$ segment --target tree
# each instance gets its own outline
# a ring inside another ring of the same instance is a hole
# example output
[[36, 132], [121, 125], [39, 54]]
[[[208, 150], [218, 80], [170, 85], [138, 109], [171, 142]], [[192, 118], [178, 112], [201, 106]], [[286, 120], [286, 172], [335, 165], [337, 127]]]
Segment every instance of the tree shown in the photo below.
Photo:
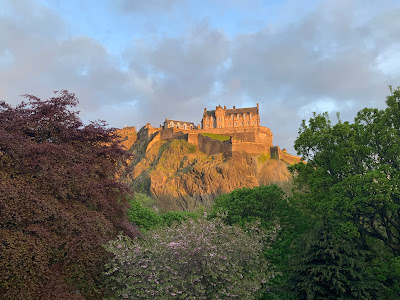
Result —
[[[381, 265], [374, 268], [382, 271], [381, 275], [388, 269], [388, 265], [398, 266], [397, 262], [400, 255], [400, 98], [400, 89], [394, 90], [390, 88], [391, 92], [386, 101], [387, 107], [382, 110], [365, 108], [359, 112], [353, 123], [343, 122], [338, 118], [338, 122], [332, 126], [327, 114], [316, 115], [307, 122], [303, 121], [299, 132], [299, 136], [295, 143], [295, 149], [309, 162], [305, 164], [298, 164], [291, 168], [297, 175], [297, 182], [303, 198], [308, 200], [305, 206], [310, 207], [310, 214], [335, 221], [338, 233], [357, 239], [359, 249], [368, 249], [375, 252], [375, 257], [383, 257], [380, 261]], [[391, 276], [381, 276], [377, 272], [377, 278], [386, 278], [381, 280], [391, 291], [392, 295], [400, 296], [398, 289], [400, 269], [391, 267], [393, 271]], [[372, 257], [371, 264], [378, 261]]]
[[289, 284], [290, 288], [295, 292], [295, 299], [376, 299], [377, 284], [373, 282], [373, 279], [366, 266], [366, 255], [365, 251], [357, 249], [356, 244], [351, 241], [337, 235], [328, 222], [324, 222], [308, 233], [297, 245], [297, 252], [292, 259], [294, 265]]
[[222, 195], [216, 198], [211, 216], [215, 216], [219, 214], [227, 213], [223, 218], [226, 223], [230, 225], [235, 224], [245, 225], [246, 223], [250, 223], [256, 220], [259, 220], [263, 226], [272, 225], [277, 218], [276, 212], [279, 206], [285, 203], [284, 196], [284, 191], [275, 185], [271, 185], [269, 186], [262, 186], [258, 187], [237, 189], [230, 193]]
[[111, 288], [115, 290], [115, 298], [138, 299], [253, 299], [268, 278], [266, 271], [267, 265], [262, 253], [264, 245], [262, 231], [256, 230], [246, 231], [237, 226], [227, 226], [218, 219], [209, 220], [202, 218], [197, 220], [189, 220], [180, 224], [175, 222], [171, 227], [158, 228], [145, 232], [141, 238], [131, 239], [121, 235], [115, 240], [109, 243], [105, 248], [115, 256], [108, 266], [109, 283]]
[[84, 126], [78, 117], [78, 113], [70, 110], [69, 106], [75, 106], [78, 101], [75, 95], [66, 91], [55, 92], [54, 97], [44, 101], [30, 95], [24, 95], [28, 102], [23, 102], [14, 108], [4, 102], [0, 103], [0, 298], [15, 299], [79, 299], [86, 297], [93, 299], [101, 298], [101, 274], [107, 255], [101, 245], [116, 237], [120, 230], [131, 236], [137, 236], [137, 230], [127, 222], [125, 196], [129, 189], [117, 182], [116, 175], [128, 155], [120, 146], [112, 129], [107, 129], [103, 121]]

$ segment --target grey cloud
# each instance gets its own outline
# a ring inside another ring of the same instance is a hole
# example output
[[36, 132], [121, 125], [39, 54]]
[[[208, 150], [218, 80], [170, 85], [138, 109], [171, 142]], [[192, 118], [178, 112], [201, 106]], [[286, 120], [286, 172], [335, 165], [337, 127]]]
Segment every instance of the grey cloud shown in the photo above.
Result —
[[[119, 116], [112, 115], [109, 106], [123, 106], [133, 117], [140, 118], [140, 106], [131, 104], [138, 103], [138, 99], [143, 97], [142, 79], [133, 72], [123, 72], [117, 66], [116, 59], [109, 54], [106, 48], [91, 38], [82, 36], [72, 37], [67, 38], [63, 23], [61, 19], [43, 6], [29, 2], [29, 10], [24, 9], [10, 1], [11, 5], [8, 14], [0, 15], [0, 56], [4, 60], [0, 59], [0, 99], [13, 104], [19, 103], [22, 99], [18, 96], [27, 93], [46, 98], [52, 95], [52, 91], [57, 90], [67, 89], [76, 94], [81, 101], [78, 108], [83, 111], [82, 116], [87, 122], [89, 116], [95, 119], [104, 119], [116, 126], [121, 126], [125, 121]], [[103, 107], [108, 107], [107, 111]]]
[[112, 3], [116, 4], [120, 11], [126, 13], [133, 13], [138, 14], [142, 13], [163, 12], [167, 11], [173, 8], [177, 3], [182, 2], [181, 0], [125, 0], [117, 0]]
[[131, 69], [145, 76], [152, 76], [152, 95], [147, 98], [148, 103], [149, 115], [157, 115], [172, 118], [184, 118], [191, 119], [196, 122], [200, 121], [202, 109], [215, 82], [218, 78], [218, 68], [229, 55], [229, 43], [223, 33], [209, 28], [208, 23], [201, 23], [184, 37], [176, 38], [163, 38], [154, 44], [146, 43], [138, 44], [124, 55], [130, 60]]

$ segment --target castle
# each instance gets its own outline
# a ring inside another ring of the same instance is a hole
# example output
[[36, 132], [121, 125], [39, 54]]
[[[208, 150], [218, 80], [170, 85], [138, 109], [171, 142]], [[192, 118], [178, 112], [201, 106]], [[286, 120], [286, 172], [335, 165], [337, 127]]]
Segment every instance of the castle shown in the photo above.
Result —
[[[209, 155], [221, 153], [225, 156], [233, 156], [242, 152], [254, 155], [267, 154], [274, 159], [281, 159], [291, 164], [299, 162], [301, 158], [287, 154], [277, 146], [273, 146], [273, 136], [271, 130], [266, 127], [260, 126], [259, 103], [256, 107], [244, 108], [235, 108], [229, 109], [220, 105], [213, 110], [204, 109], [201, 125], [196, 125], [192, 122], [182, 121], [169, 119], [165, 119], [164, 123], [159, 128], [153, 127], [149, 124], [141, 128], [139, 132], [133, 138], [133, 133], [137, 130], [133, 127], [126, 127], [121, 130], [121, 136], [125, 136], [130, 142], [124, 144], [128, 148], [138, 139], [148, 139], [147, 149], [160, 140], [183, 139], [190, 143], [195, 145], [203, 152]], [[210, 137], [210, 134], [223, 137], [228, 139], [223, 140]]]

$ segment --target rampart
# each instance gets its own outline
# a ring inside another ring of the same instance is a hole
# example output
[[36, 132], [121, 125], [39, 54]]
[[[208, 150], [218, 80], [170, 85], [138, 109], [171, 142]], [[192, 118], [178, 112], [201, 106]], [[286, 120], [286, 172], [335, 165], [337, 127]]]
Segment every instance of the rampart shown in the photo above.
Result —
[[[290, 164], [294, 164], [300, 162], [300, 158], [286, 153], [277, 146], [273, 146], [273, 135], [269, 128], [259, 126], [253, 127], [221, 128], [217, 128], [199, 129], [201, 128], [183, 130], [185, 129], [172, 127], [168, 128], [158, 128], [152, 127], [149, 123], [141, 129], [137, 135], [139, 140], [143, 138], [149, 141], [146, 151], [152, 147], [154, 143], [160, 140], [164, 140], [183, 139], [192, 144], [196, 145], [200, 150], [208, 155], [222, 153], [227, 157], [243, 152], [249, 154], [256, 155], [269, 152], [272, 159], [282, 160]], [[209, 133], [230, 136], [229, 140], [223, 142], [203, 135], [203, 133]]]
[[134, 126], [132, 127], [124, 127], [124, 128], [117, 131], [117, 133], [121, 140], [121, 144], [127, 149], [128, 149], [136, 142], [137, 138], [136, 128]]
[[232, 151], [233, 153], [244, 152], [251, 154], [259, 154], [268, 152], [270, 147], [262, 143], [241, 141], [241, 140], [232, 139], [231, 141], [232, 145]]
[[273, 146], [273, 137], [272, 133], [270, 129], [266, 127], [258, 126], [259, 127], [237, 128], [216, 128], [192, 130], [201, 133], [211, 133], [231, 136], [235, 138], [243, 141], [248, 142], [262, 143], [269, 147]]
[[294, 156], [284, 152], [278, 147], [280, 146], [275, 146], [270, 148], [270, 153], [271, 159], [283, 160], [284, 161], [290, 164], [294, 164], [298, 163], [302, 161], [300, 157]]
[[198, 134], [198, 148], [203, 152], [208, 155], [223, 153], [225, 157], [232, 156], [232, 144], [231, 139], [223, 142], [211, 138], [207, 136], [204, 136], [200, 134]]

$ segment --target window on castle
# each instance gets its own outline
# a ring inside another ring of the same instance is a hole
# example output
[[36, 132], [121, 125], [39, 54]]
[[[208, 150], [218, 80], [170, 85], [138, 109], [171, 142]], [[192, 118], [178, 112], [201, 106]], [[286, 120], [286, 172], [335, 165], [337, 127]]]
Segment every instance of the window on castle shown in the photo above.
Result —
[[233, 120], [234, 119], [234, 115], [232, 113], [231, 115], [231, 119]]
[[246, 119], [246, 114], [243, 114], [243, 119]]
[[206, 128], [209, 128], [209, 125], [206, 125]]
[[241, 122], [241, 126], [243, 126], [243, 122]]
[[237, 126], [237, 122], [236, 123], [235, 121], [234, 126]]
[[253, 125], [256, 125], [256, 122], [254, 120]]
[[249, 126], [249, 122], [247, 122], [247, 126]]
[[237, 119], [240, 119], [240, 115], [238, 113], [237, 115]]
[[174, 127], [174, 123], [172, 122], [170, 122], [170, 127], [174, 128], [172, 127]]
[[233, 124], [229, 123], [229, 127], [230, 126]]
[[250, 113], [250, 120], [252, 117], [252, 113]]
[[186, 131], [187, 128], [187, 125], [185, 124], [184, 123], [183, 127]]

